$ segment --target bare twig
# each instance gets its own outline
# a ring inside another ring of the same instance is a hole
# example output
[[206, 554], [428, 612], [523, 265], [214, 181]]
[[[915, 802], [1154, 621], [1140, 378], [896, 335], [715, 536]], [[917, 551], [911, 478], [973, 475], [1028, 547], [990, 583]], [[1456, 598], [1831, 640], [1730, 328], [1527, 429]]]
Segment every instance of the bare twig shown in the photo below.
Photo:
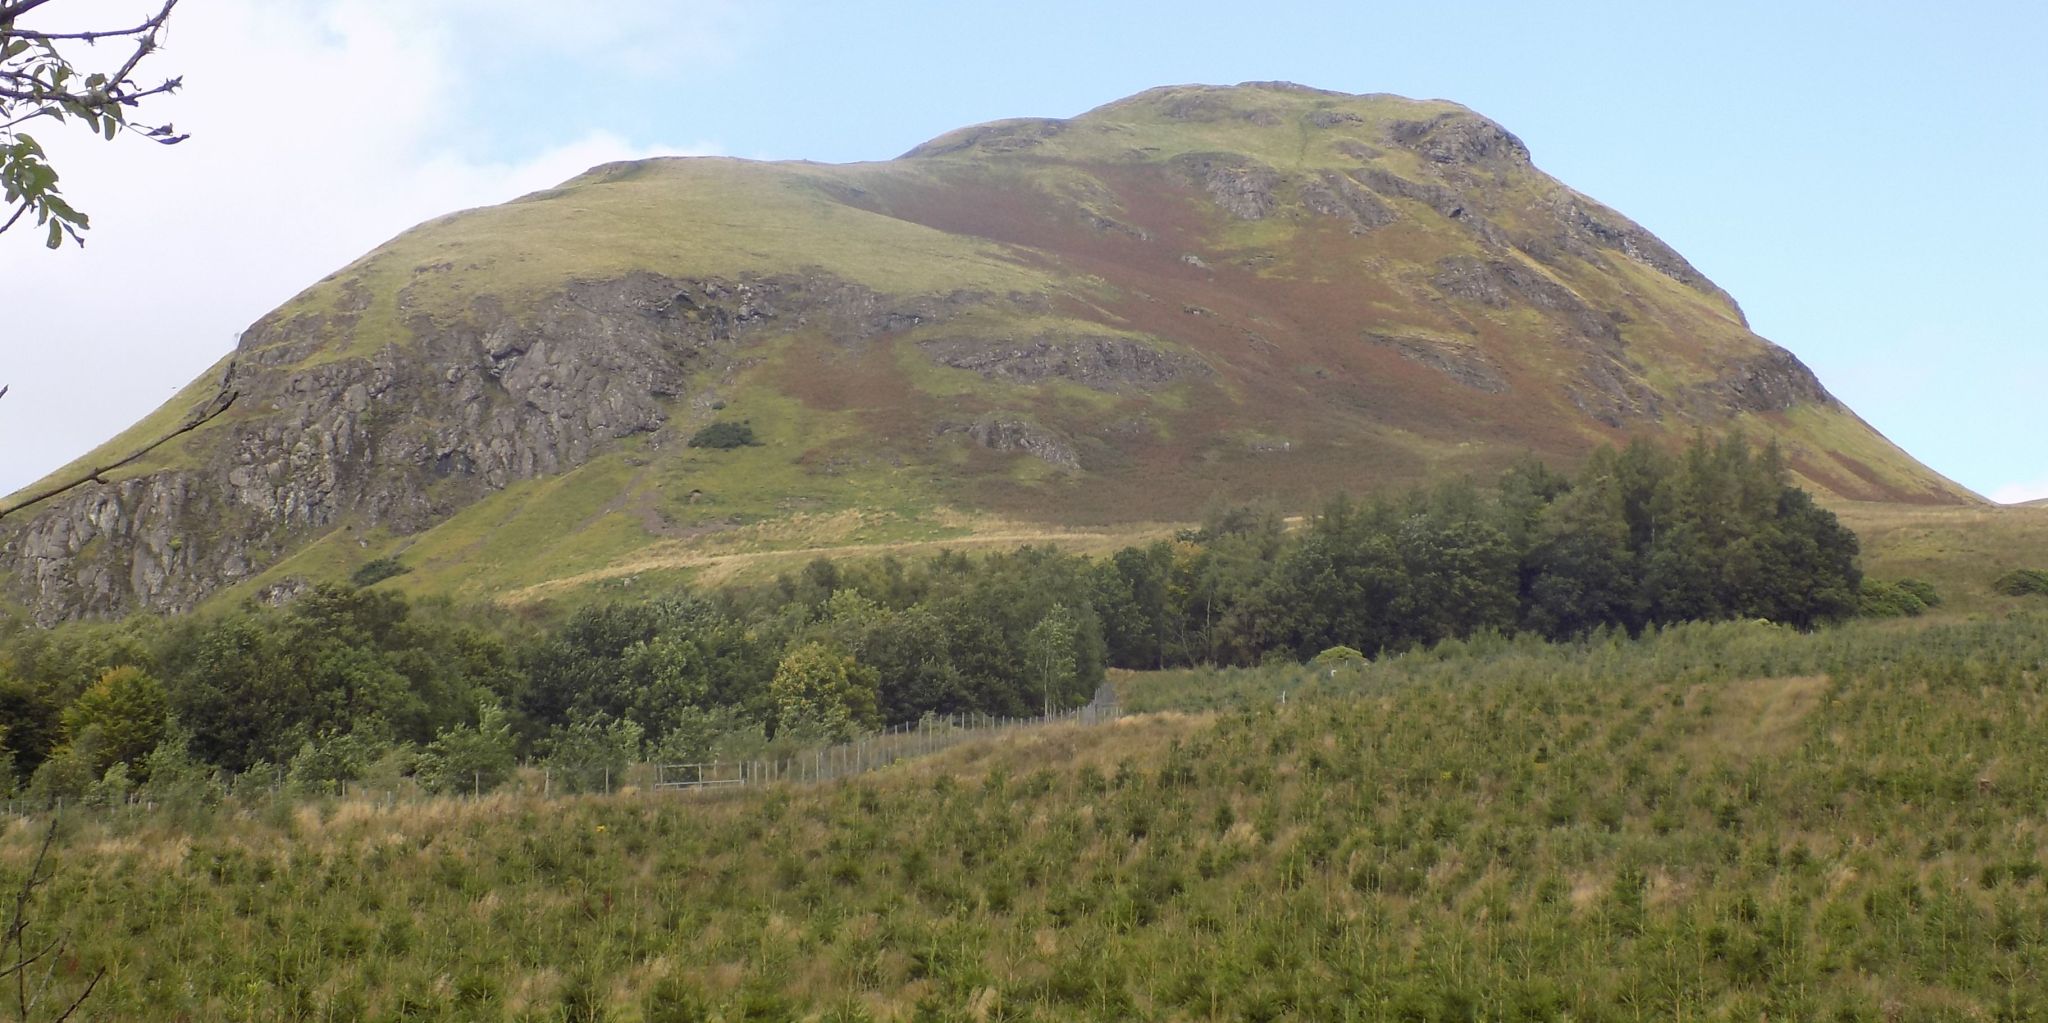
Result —
[[239, 391], [223, 391], [206, 409], [189, 421], [140, 449], [115, 462], [95, 468], [76, 478], [33, 494], [10, 507], [0, 510], [0, 519], [63, 494], [83, 485], [94, 482], [105, 483], [104, 474], [133, 463], [173, 439], [196, 429], [227, 411], [239, 396]]

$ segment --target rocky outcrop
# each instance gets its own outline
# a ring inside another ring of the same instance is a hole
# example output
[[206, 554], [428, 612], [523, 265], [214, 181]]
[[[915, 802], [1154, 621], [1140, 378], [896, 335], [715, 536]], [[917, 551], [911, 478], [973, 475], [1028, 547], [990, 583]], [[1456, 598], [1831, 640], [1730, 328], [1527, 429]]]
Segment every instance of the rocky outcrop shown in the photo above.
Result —
[[1194, 358], [1127, 337], [1099, 335], [1075, 336], [1042, 335], [1025, 341], [963, 337], [924, 341], [918, 346], [932, 362], [942, 366], [976, 372], [989, 379], [1026, 383], [1062, 379], [1103, 391], [1161, 388], [1184, 379], [1210, 375], [1208, 366]]
[[37, 620], [188, 609], [213, 591], [259, 573], [300, 542], [348, 522], [404, 534], [426, 528], [469, 501], [518, 480], [568, 471], [622, 437], [660, 431], [698, 372], [721, 368], [750, 337], [771, 331], [818, 328], [848, 345], [933, 321], [990, 296], [964, 294], [897, 300], [823, 276], [681, 280], [635, 273], [619, 279], [574, 283], [523, 309], [479, 295], [459, 317], [430, 317], [407, 292], [397, 298], [407, 339], [353, 355], [363, 306], [344, 299], [332, 313], [265, 318], [246, 332], [227, 381], [241, 396], [233, 410], [188, 437], [192, 461], [106, 486], [84, 487], [0, 534], [0, 567]]
[[1404, 358], [1440, 372], [1462, 386], [1489, 394], [1501, 394], [1510, 390], [1507, 378], [1498, 366], [1482, 351], [1470, 345], [1433, 338], [1376, 334], [1367, 334], [1367, 340], [1378, 346], [1390, 349]]
[[1282, 180], [1281, 175], [1271, 167], [1245, 156], [1225, 153], [1194, 153], [1176, 157], [1170, 162], [1174, 169], [1188, 180], [1206, 190], [1216, 204], [1231, 216], [1245, 220], [1259, 220], [1271, 215], [1279, 204], [1276, 191]]
[[1593, 308], [1570, 289], [1538, 269], [1512, 259], [1483, 260], [1465, 255], [1441, 258], [1431, 282], [1442, 294], [1471, 301], [1496, 309], [1531, 307], [1549, 314], [1573, 334], [1603, 346], [1619, 348], [1621, 342], [1619, 328], [1613, 316]]
[[1617, 356], [1605, 353], [1594, 353], [1571, 377], [1565, 386], [1565, 394], [1572, 405], [1585, 415], [1611, 428], [1623, 428], [1632, 422], [1659, 422], [1665, 417], [1665, 399], [1637, 375], [1636, 368]]
[[967, 424], [947, 424], [940, 427], [939, 434], [963, 433], [983, 447], [996, 452], [1019, 452], [1030, 455], [1059, 468], [1071, 470], [1080, 468], [1080, 461], [1071, 444], [1058, 433], [1026, 419], [1002, 413], [992, 413]]
[[1349, 176], [1333, 171], [1324, 171], [1315, 178], [1301, 185], [1299, 191], [1302, 202], [1311, 211], [1322, 216], [1333, 217], [1346, 222], [1353, 234], [1362, 234], [1395, 221], [1397, 215], [1383, 200]]
[[1439, 164], [1454, 165], [1475, 165], [1496, 164], [1527, 165], [1530, 160], [1529, 150], [1520, 139], [1495, 122], [1468, 112], [1447, 112], [1427, 121], [1399, 120], [1389, 126], [1389, 140]]
[[1735, 363], [1724, 373], [1711, 382], [1691, 388], [1687, 393], [1688, 402], [1701, 418], [1716, 418], [1732, 412], [1772, 413], [1783, 412], [1806, 404], [1834, 404], [1835, 400], [1809, 368], [1789, 351], [1772, 345], [1762, 355]]
[[1628, 219], [1561, 186], [1554, 191], [1548, 203], [1556, 229], [1547, 235], [1531, 235], [1515, 238], [1515, 246], [1546, 265], [1561, 266], [1563, 257], [1595, 262], [1604, 253], [1616, 253], [1726, 304], [1740, 323], [1748, 323], [1735, 300], [1660, 239]]

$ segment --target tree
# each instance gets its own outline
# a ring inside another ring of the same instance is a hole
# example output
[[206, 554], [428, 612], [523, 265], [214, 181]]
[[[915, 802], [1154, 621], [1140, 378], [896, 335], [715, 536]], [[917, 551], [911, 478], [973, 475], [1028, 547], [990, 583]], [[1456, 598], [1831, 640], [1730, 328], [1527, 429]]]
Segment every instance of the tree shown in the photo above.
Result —
[[807, 642], [790, 651], [780, 662], [770, 683], [778, 733], [802, 726], [814, 726], [840, 739], [850, 736], [856, 726], [872, 726], [877, 712], [878, 673], [819, 642]]
[[494, 789], [513, 775], [516, 769], [515, 742], [508, 715], [495, 703], [486, 702], [479, 707], [477, 724], [443, 730], [421, 754], [417, 775], [426, 787], [435, 792], [479, 792]]
[[95, 729], [99, 734], [97, 771], [115, 764], [134, 764], [155, 749], [163, 736], [169, 707], [165, 690], [157, 680], [139, 668], [124, 665], [107, 671], [66, 710], [64, 717], [67, 732], [75, 738]]
[[1072, 612], [1063, 604], [1056, 603], [1027, 634], [1025, 644], [1030, 666], [1043, 695], [1044, 714], [1049, 717], [1054, 707], [1054, 692], [1068, 688], [1076, 673], [1075, 643], [1078, 625]]
[[[79, 121], [90, 131], [109, 140], [126, 130], [163, 145], [184, 140], [169, 124], [150, 126], [129, 119], [145, 100], [175, 91], [183, 81], [174, 77], [146, 85], [134, 78], [140, 63], [157, 49], [176, 0], [167, 0], [157, 13], [132, 26], [92, 29], [37, 28], [20, 23], [31, 12], [51, 13], [58, 0], [0, 0], [0, 197], [0, 234], [33, 216], [34, 225], [45, 230], [45, 245], [58, 249], [67, 236], [81, 246], [90, 219], [61, 196], [57, 174], [40, 142], [24, 129], [42, 120], [55, 124]], [[76, 63], [80, 46], [93, 47], [108, 41], [119, 63], [109, 63], [104, 70], [85, 70]]]

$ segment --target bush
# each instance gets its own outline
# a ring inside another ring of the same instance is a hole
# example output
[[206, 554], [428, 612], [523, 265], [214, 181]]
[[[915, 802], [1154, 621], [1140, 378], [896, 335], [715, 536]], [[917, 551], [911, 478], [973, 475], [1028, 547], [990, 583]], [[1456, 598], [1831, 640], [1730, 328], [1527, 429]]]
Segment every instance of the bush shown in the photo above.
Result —
[[2036, 569], [2015, 569], [2001, 576], [1994, 582], [1993, 587], [1999, 593], [2010, 596], [2048, 595], [2048, 571]]
[[1349, 646], [1337, 645], [1325, 649], [1317, 655], [1312, 662], [1315, 666], [1325, 668], [1350, 667], [1362, 666], [1367, 660], [1363, 653]]
[[725, 450], [759, 444], [749, 422], [717, 422], [706, 426], [696, 432], [687, 443], [689, 447]]
[[1864, 617], [1917, 617], [1930, 608], [1940, 606], [1942, 599], [1932, 585], [1921, 580], [1909, 578], [1894, 582], [1871, 580], [1864, 581], [1860, 590], [1858, 613]]
[[358, 588], [366, 588], [380, 581], [410, 572], [410, 568], [404, 565], [397, 558], [378, 558], [363, 564], [350, 577], [351, 584]]
[[1896, 585], [1917, 598], [1928, 608], [1940, 607], [1944, 601], [1933, 585], [1923, 580], [1908, 577], [1900, 580]]

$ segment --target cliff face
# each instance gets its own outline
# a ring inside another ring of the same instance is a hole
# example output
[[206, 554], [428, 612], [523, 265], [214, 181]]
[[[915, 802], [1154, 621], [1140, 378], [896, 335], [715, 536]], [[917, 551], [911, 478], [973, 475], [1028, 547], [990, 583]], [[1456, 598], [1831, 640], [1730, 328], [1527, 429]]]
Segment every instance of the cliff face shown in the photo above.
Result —
[[[425, 224], [326, 279], [250, 328], [223, 369], [105, 451], [119, 453], [179, 414], [234, 391], [234, 408], [126, 471], [0, 526], [0, 574], [39, 620], [189, 608], [219, 590], [345, 573], [347, 565], [424, 544], [456, 575], [502, 568], [527, 581], [606, 564], [676, 532], [874, 503], [962, 506], [1051, 521], [1184, 517], [1214, 493], [1291, 497], [1479, 471], [1528, 450], [1566, 461], [1604, 440], [1735, 427], [1781, 440], [1809, 482], [1848, 497], [1940, 501], [1968, 498], [1866, 428], [1791, 354], [1754, 336], [1729, 296], [1643, 228], [1539, 173], [1521, 141], [1495, 123], [1451, 105], [1257, 85], [1155, 90], [1069, 120], [1008, 121], [952, 133], [889, 163], [840, 167], [692, 159], [600, 167], [556, 190]], [[467, 554], [489, 496], [553, 478], [597, 488], [536, 549]], [[683, 443], [706, 422], [750, 418], [768, 443], [722, 464]]]

